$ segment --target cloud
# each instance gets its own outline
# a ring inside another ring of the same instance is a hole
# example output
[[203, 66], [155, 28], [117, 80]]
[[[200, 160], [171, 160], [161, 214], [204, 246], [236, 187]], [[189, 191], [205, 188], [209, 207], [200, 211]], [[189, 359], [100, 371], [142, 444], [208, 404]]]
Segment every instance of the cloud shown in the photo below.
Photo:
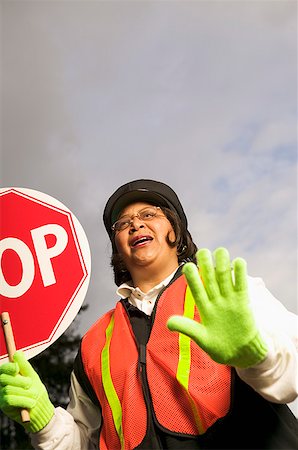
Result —
[[3, 3], [3, 111], [3, 182], [7, 185], [27, 186], [46, 192], [62, 201], [76, 214], [86, 230], [92, 249], [93, 274], [86, 301], [91, 306], [82, 321], [82, 330], [86, 329], [94, 319], [114, 305], [115, 295], [109, 260], [110, 246], [100, 218], [106, 199], [120, 184], [135, 178], [156, 178], [170, 184], [178, 192], [189, 218], [190, 230], [199, 244], [213, 249], [218, 245], [227, 245], [233, 257], [240, 255], [248, 259], [251, 274], [262, 276], [292, 310], [296, 305], [296, 291], [292, 284], [296, 267], [296, 147], [296, 63], [296, 5], [292, 2], [252, 2], [248, 1], [202, 2], [45, 2], [28, 1]]

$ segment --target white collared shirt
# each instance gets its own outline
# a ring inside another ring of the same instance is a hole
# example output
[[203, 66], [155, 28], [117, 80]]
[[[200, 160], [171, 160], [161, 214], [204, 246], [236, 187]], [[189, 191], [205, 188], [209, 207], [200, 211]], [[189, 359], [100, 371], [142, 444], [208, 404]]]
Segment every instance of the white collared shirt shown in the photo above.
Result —
[[137, 287], [133, 286], [131, 281], [121, 284], [118, 288], [116, 292], [122, 299], [128, 298], [130, 304], [131, 304], [146, 314], [150, 316], [152, 313], [158, 295], [163, 288], [168, 285], [171, 280], [178, 269], [176, 268], [171, 274], [158, 284], [145, 293]]

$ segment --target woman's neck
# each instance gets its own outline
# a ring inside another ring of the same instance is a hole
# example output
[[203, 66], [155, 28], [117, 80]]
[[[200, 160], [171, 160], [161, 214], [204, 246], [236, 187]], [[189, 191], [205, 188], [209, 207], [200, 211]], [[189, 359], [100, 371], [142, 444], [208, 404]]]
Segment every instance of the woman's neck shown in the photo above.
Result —
[[178, 264], [177, 263], [170, 265], [162, 270], [154, 271], [148, 267], [143, 267], [141, 271], [136, 271], [132, 274], [133, 285], [138, 288], [145, 293], [160, 283], [174, 272], [178, 268]]

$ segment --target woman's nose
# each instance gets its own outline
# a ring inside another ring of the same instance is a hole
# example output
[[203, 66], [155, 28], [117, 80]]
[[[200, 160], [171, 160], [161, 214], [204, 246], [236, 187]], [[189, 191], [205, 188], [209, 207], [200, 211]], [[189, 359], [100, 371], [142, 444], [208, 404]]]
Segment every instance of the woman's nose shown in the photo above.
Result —
[[130, 226], [130, 231], [138, 230], [139, 228], [143, 228], [144, 226], [143, 222], [136, 216], [135, 216], [131, 219]]

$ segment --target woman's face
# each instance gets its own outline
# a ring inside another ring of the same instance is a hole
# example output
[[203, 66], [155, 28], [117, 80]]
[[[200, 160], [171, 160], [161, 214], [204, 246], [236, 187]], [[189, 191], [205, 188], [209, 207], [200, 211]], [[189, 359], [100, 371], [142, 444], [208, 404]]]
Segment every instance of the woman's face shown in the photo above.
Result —
[[139, 270], [142, 266], [147, 268], [151, 265], [154, 265], [154, 269], [176, 266], [178, 265], [177, 247], [170, 247], [166, 240], [167, 235], [172, 243], [175, 241], [175, 234], [171, 224], [161, 209], [157, 209], [157, 215], [152, 219], [147, 221], [139, 219], [136, 215], [142, 209], [153, 206], [145, 202], [138, 202], [130, 205], [123, 209], [119, 217], [128, 216], [131, 218], [130, 224], [125, 230], [115, 232], [115, 242], [118, 253], [121, 254], [126, 267], [133, 277], [134, 270]]

